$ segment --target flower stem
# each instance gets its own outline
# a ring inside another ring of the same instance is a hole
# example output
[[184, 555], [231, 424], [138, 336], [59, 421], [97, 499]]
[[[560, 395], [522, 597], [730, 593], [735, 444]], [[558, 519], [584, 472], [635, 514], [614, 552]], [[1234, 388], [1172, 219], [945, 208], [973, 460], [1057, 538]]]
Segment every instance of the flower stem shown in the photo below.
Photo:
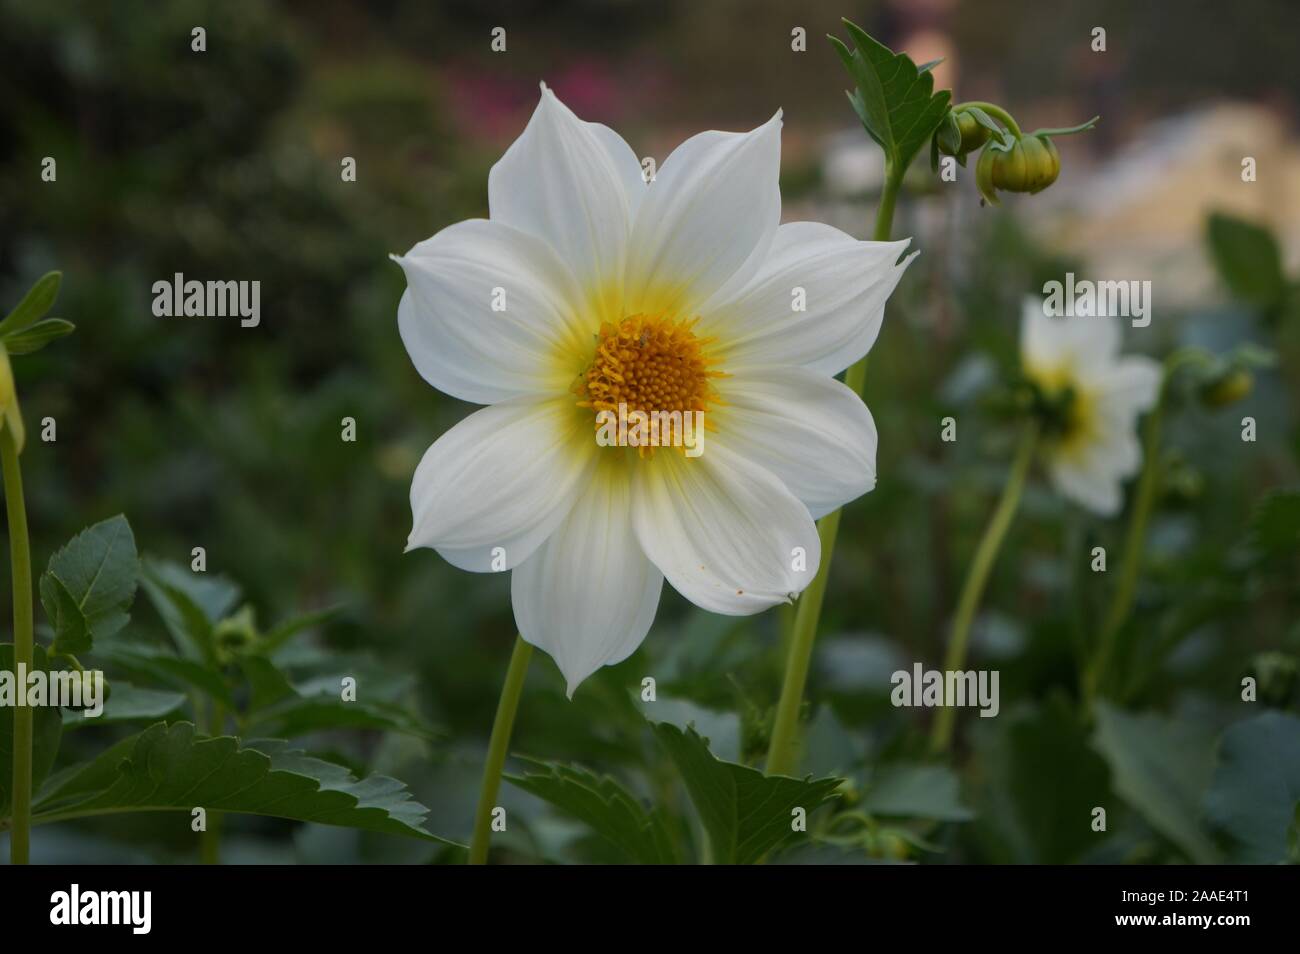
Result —
[[[789, 639], [785, 672], [768, 751], [766, 766], [769, 775], [791, 774], [796, 767], [798, 724], [819, 619], [840, 521], [841, 510], [835, 510], [821, 519], [818, 524], [821, 559], [816, 575], [799, 599]], [[902, 180], [902, 171], [887, 168], [872, 240], [889, 241], [897, 196]], [[847, 370], [844, 384], [860, 395], [866, 377], [867, 357], [865, 356]]]
[[492, 813], [495, 805], [513, 726], [533, 649], [521, 636], [517, 636], [499, 702], [490, 739], [467, 863], [474, 865], [486, 864], [491, 834]]
[[[1002, 495], [977, 548], [960, 596], [950, 635], [944, 662], [944, 671], [961, 671], [965, 665], [970, 629], [995, 560], [1017, 509], [1032, 461], [1038, 435], [1038, 426], [1035, 421], [1027, 426], [1022, 436]], [[931, 731], [931, 751], [936, 754], [945, 752], [951, 743], [955, 720], [955, 707], [944, 706], [939, 709]]]
[[[223, 814], [214, 810], [207, 813], [205, 828], [200, 834], [200, 860], [203, 865], [219, 865], [222, 822]], [[221, 703], [214, 699], [211, 706], [208, 733], [212, 737], [218, 737], [224, 734], [225, 711]]]
[[[18, 453], [11, 426], [0, 430], [0, 456], [8, 521], [13, 590], [14, 654], [15, 672], [22, 666], [29, 672], [34, 668], [34, 643], [32, 579], [27, 521]], [[10, 838], [10, 859], [12, 864], [28, 864], [30, 855], [30, 841], [33, 747], [33, 709], [26, 704], [14, 707], [12, 826]]]
[[1097, 697], [1103, 687], [1106, 672], [1116, 649], [1119, 636], [1131, 612], [1141, 569], [1148, 522], [1158, 494], [1162, 475], [1159, 451], [1165, 405], [1170, 383], [1175, 373], [1186, 364], [1209, 364], [1214, 358], [1203, 349], [1194, 347], [1177, 350], [1166, 360], [1156, 402], [1146, 421], [1143, 443], [1143, 467], [1139, 481], [1131, 519], [1127, 531], [1118, 584], [1105, 616], [1095, 655], [1084, 675], [1083, 687], [1085, 711], [1090, 712]]

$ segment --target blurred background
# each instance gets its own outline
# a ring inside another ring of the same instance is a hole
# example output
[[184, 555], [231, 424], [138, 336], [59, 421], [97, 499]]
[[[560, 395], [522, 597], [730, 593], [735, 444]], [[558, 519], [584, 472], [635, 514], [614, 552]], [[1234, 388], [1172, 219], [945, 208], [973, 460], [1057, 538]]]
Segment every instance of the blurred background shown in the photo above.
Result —
[[[1225, 725], [1242, 675], [1267, 671], [1274, 704], [1294, 709], [1300, 569], [1285, 522], [1273, 550], [1258, 535], [1293, 511], [1260, 511], [1269, 492], [1298, 483], [1300, 386], [1294, 278], [1300, 271], [1300, 7], [1289, 0], [1150, 2], [1039, 3], [1028, 0], [717, 2], [611, 0], [299, 2], [205, 0], [39, 3], [0, 0], [0, 301], [7, 311], [45, 270], [65, 272], [56, 314], [77, 323], [76, 335], [14, 365], [30, 435], [46, 415], [57, 419], [57, 443], [30, 439], [24, 457], [36, 565], [84, 524], [124, 511], [143, 553], [184, 564], [203, 545], [210, 572], [238, 583], [261, 626], [321, 606], [343, 609], [307, 636], [314, 646], [371, 660], [441, 735], [433, 740], [373, 732], [312, 735], [309, 745], [403, 777], [430, 809], [433, 832], [466, 839], [485, 742], [513, 635], [508, 577], [459, 573], [429, 550], [405, 554], [410, 476], [427, 445], [471, 409], [431, 390], [412, 368], [396, 332], [402, 273], [387, 259], [459, 219], [487, 215], [487, 170], [525, 126], [543, 79], [583, 118], [607, 123], [657, 162], [700, 129], [748, 130], [782, 108], [784, 220], [821, 219], [863, 238], [871, 232], [881, 161], [843, 97], [848, 78], [824, 37], [846, 16], [919, 63], [944, 57], [934, 75], [961, 100], [995, 100], [1029, 129], [1103, 117], [1095, 132], [1061, 140], [1062, 177], [1049, 191], [981, 208], [970, 166], [944, 184], [918, 159], [893, 229], [922, 250], [888, 309], [865, 394], [881, 431], [876, 491], [849, 507], [836, 556], [812, 685], [814, 727], [806, 770], [861, 772], [923, 731], [927, 714], [888, 706], [888, 673], [919, 660], [937, 666], [955, 594], [1004, 476], [1013, 430], [998, 412], [998, 393], [1015, 374], [1020, 298], [1055, 276], [1152, 280], [1155, 318], [1126, 345], [1159, 357], [1189, 342], [1221, 352], [1250, 341], [1280, 354], [1243, 403], [1216, 412], [1176, 394], [1167, 426], [1172, 475], [1155, 515], [1131, 650], [1131, 703]], [[1179, 860], [1179, 849], [1135, 811], [1104, 844], [1054, 832], [1050, 813], [1108, 783], [1105, 763], [1055, 710], [1076, 693], [1072, 629], [1104, 610], [1108, 581], [1078, 578], [1079, 556], [1100, 542], [1118, 556], [1125, 520], [1095, 521], [1067, 506], [1036, 480], [992, 579], [976, 631], [975, 659], [1001, 670], [1004, 716], [963, 735], [960, 784], [976, 819], [895, 851], [928, 860]], [[536, 659], [513, 748], [649, 782], [655, 757], [630, 690], [651, 673], [661, 686], [656, 718], [695, 722], [722, 757], [752, 761], [761, 751], [780, 676], [779, 613], [738, 620], [701, 614], [667, 589], [652, 634], [634, 658], [589, 680], [569, 703], [552, 662]], [[250, 826], [229, 833], [231, 860], [427, 860], [423, 846], [329, 829]], [[261, 280], [262, 325], [153, 317], [151, 285], [178, 272], [197, 279]], [[506, 790], [523, 823], [501, 840], [508, 858], [576, 860], [600, 855], [540, 802]], [[95, 831], [106, 860], [186, 859], [185, 831]], [[941, 443], [938, 420], [951, 413], [961, 422], [957, 444]], [[138, 600], [133, 627], [162, 629], [155, 611]], [[1239, 441], [1241, 416], [1258, 419], [1258, 442]], [[207, 52], [190, 51], [192, 27], [207, 29]], [[357, 442], [340, 441], [341, 418], [356, 418]], [[1258, 182], [1241, 181], [1244, 156], [1257, 159]], [[57, 834], [42, 831], [36, 848], [58, 854]], [[45, 156], [57, 159], [57, 182], [40, 181]], [[356, 158], [356, 182], [341, 181], [341, 158]], [[489, 48], [495, 26], [506, 28], [506, 53]], [[793, 28], [806, 29], [807, 52], [791, 51]], [[1093, 28], [1105, 28], [1106, 51], [1092, 51]]]

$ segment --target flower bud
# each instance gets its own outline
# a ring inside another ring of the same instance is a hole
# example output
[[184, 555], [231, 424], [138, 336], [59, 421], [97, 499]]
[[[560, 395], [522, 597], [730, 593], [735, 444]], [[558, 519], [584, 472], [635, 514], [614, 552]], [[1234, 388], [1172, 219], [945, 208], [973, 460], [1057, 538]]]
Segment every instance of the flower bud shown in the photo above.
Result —
[[1199, 396], [1203, 404], [1210, 408], [1221, 408], [1242, 400], [1250, 394], [1253, 388], [1253, 375], [1245, 368], [1235, 367], [1208, 381], [1200, 387]]
[[1043, 190], [1055, 181], [1060, 172], [1060, 158], [1055, 146], [1048, 137], [1041, 135], [1030, 135], [1016, 138], [1009, 148], [1000, 148], [995, 144], [986, 145], [976, 167], [976, 183], [983, 198], [991, 204], [997, 204], [996, 192], [1001, 191], [1032, 194]]
[[961, 160], [987, 143], [991, 135], [991, 129], [979, 122], [969, 111], [962, 110], [949, 113], [936, 132], [936, 139], [939, 151], [943, 154], [956, 157]]

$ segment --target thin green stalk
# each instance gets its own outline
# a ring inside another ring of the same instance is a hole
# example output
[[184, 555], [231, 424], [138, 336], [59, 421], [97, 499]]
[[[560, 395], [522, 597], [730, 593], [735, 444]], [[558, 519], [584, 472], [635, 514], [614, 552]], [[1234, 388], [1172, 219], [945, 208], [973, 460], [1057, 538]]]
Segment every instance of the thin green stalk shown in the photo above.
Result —
[[[221, 812], [212, 811], [207, 813], [204, 830], [200, 832], [200, 862], [205, 865], [220, 865], [220, 846], [223, 817]], [[221, 703], [214, 699], [212, 702], [207, 735], [215, 737], [224, 734], [225, 712]]]
[[[29, 538], [20, 465], [12, 428], [4, 427], [0, 432], [0, 454], [9, 533], [13, 591], [14, 657], [15, 672], [22, 666], [30, 672], [34, 667], [33, 601]], [[30, 706], [19, 705], [14, 708], [12, 823], [10, 838], [10, 858], [13, 865], [29, 863], [32, 789], [33, 712]]]
[[492, 812], [495, 807], [514, 722], [533, 649], [522, 637], [517, 637], [508, 667], [491, 734], [467, 863], [474, 865], [486, 865], [491, 835]]
[[[1002, 495], [977, 548], [960, 596], [953, 622], [944, 663], [944, 671], [959, 671], [964, 669], [971, 626], [992, 568], [1019, 504], [1033, 458], [1038, 436], [1038, 425], [1035, 421], [1027, 426], [1022, 436]], [[950, 705], [938, 709], [931, 733], [931, 751], [937, 754], [946, 751], [951, 742], [955, 721], [956, 709]]]
[[[818, 524], [821, 560], [817, 573], [799, 599], [789, 639], [784, 679], [775, 717], [766, 764], [768, 774], [791, 774], [796, 766], [799, 717], [819, 619], [840, 521], [840, 509], [822, 517]], [[876, 217], [873, 240], [888, 241], [891, 231], [897, 196], [901, 183], [902, 174], [888, 169]], [[845, 384], [860, 395], [866, 377], [867, 357], [865, 356], [846, 371]]]
[[1146, 421], [1143, 444], [1143, 465], [1132, 513], [1126, 536], [1118, 583], [1103, 623], [1094, 658], [1084, 674], [1083, 686], [1085, 711], [1091, 712], [1094, 703], [1103, 686], [1107, 670], [1116, 650], [1118, 639], [1132, 610], [1144, 552], [1147, 527], [1158, 493], [1161, 481], [1160, 440], [1167, 394], [1174, 375], [1185, 364], [1209, 363], [1214, 357], [1202, 348], [1186, 348], [1175, 352], [1166, 360], [1156, 402]]

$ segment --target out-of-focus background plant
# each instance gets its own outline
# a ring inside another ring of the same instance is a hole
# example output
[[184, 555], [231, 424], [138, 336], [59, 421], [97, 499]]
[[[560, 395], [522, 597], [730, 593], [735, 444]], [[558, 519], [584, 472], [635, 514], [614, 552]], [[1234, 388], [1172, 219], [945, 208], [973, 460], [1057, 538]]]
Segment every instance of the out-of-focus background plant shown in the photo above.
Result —
[[[395, 329], [402, 274], [386, 258], [458, 219], [486, 215], [486, 171], [526, 122], [543, 79], [582, 117], [616, 126], [641, 155], [662, 158], [699, 128], [749, 129], [783, 107], [783, 219], [815, 218], [867, 237], [884, 166], [844, 101], [842, 66], [823, 38], [846, 15], [918, 63], [940, 58], [935, 85], [1009, 106], [1027, 129], [1102, 113], [1095, 131], [1060, 141], [1062, 176], [1047, 192], [981, 209], [971, 163], [949, 184], [915, 163], [893, 226], [922, 250], [889, 307], [864, 390], [880, 431], [877, 489], [846, 509], [813, 666], [802, 771], [851, 779], [789, 859], [967, 861], [1282, 861], [1295, 802], [1243, 803], [1252, 787], [1300, 791], [1295, 719], [1300, 700], [1300, 143], [1300, 10], [1286, 0], [1162, 3], [926, 0], [868, 3], [515, 2], [223, 2], [34, 4], [0, 0], [0, 302], [14, 302], [46, 270], [64, 271], [59, 311], [78, 333], [15, 366], [30, 438], [23, 457], [36, 565], [81, 526], [124, 511], [156, 574], [187, 573], [192, 547], [206, 548], [209, 572], [239, 585], [210, 623], [252, 606], [226, 633], [336, 606], [297, 637], [292, 667], [304, 684], [345, 661], [376, 721], [333, 729], [283, 711], [261, 726], [349, 766], [397, 774], [430, 809], [429, 830], [465, 841], [501, 673], [514, 636], [506, 576], [462, 574], [427, 551], [405, 555], [409, 478], [424, 448], [467, 410], [426, 387], [409, 363]], [[963, 573], [1001, 484], [1013, 436], [1001, 400], [1016, 374], [1020, 300], [1068, 270], [1083, 278], [1153, 281], [1153, 322], [1126, 332], [1126, 348], [1159, 357], [1193, 344], [1220, 354], [1250, 343], [1278, 354], [1230, 408], [1208, 408], [1189, 380], [1173, 391], [1165, 417], [1165, 478], [1151, 521], [1145, 571], [1111, 670], [1123, 678], [1094, 720], [1079, 718], [1078, 632], [1099, 625], [1115, 576], [1090, 572], [1087, 555], [1100, 544], [1118, 561], [1126, 521], [1089, 519], [1034, 480], [989, 585], [973, 633], [971, 665], [1001, 671], [1002, 714], [993, 720], [962, 713], [951, 759], [926, 759], [927, 711], [890, 707], [890, 673], [919, 661], [937, 667]], [[695, 727], [718, 757], [757, 765], [766, 746], [781, 663], [779, 614], [744, 620], [707, 616], [667, 591], [652, 637], [632, 659], [589, 680], [570, 703], [553, 668], [533, 666], [512, 751], [584, 767], [664, 813], [664, 858], [699, 857], [702, 840], [670, 757], [694, 739], [645, 720]], [[498, 860], [626, 860], [641, 854], [564, 811], [563, 783], [531, 781], [503, 791], [511, 825], [493, 841]], [[442, 853], [421, 843], [346, 830], [227, 820], [223, 857], [234, 861], [432, 860]], [[187, 819], [37, 829], [32, 859], [144, 860], [195, 857]], [[262, 324], [153, 317], [151, 285], [174, 275], [262, 281]], [[166, 637], [165, 591], [130, 622], [140, 639]], [[956, 416], [960, 439], [941, 442], [939, 420]], [[57, 442], [40, 442], [38, 421], [57, 420]], [[1257, 419], [1257, 441], [1240, 441], [1243, 416]], [[356, 418], [357, 442], [340, 440], [342, 417]], [[1107, 807], [1107, 831], [1091, 830], [1092, 807]], [[207, 29], [207, 52], [190, 51], [194, 26]], [[1241, 701], [1245, 676], [1258, 680], [1258, 702]], [[507, 52], [490, 50], [494, 26], [506, 28]], [[57, 160], [57, 182], [40, 181], [45, 156]], [[1258, 181], [1242, 182], [1242, 158], [1256, 159]], [[356, 158], [356, 182], [341, 181], [342, 158]], [[791, 51], [793, 28], [807, 30], [807, 52]], [[656, 702], [641, 701], [644, 677], [656, 678]], [[1094, 27], [1106, 29], [1106, 51], [1092, 50]]]

